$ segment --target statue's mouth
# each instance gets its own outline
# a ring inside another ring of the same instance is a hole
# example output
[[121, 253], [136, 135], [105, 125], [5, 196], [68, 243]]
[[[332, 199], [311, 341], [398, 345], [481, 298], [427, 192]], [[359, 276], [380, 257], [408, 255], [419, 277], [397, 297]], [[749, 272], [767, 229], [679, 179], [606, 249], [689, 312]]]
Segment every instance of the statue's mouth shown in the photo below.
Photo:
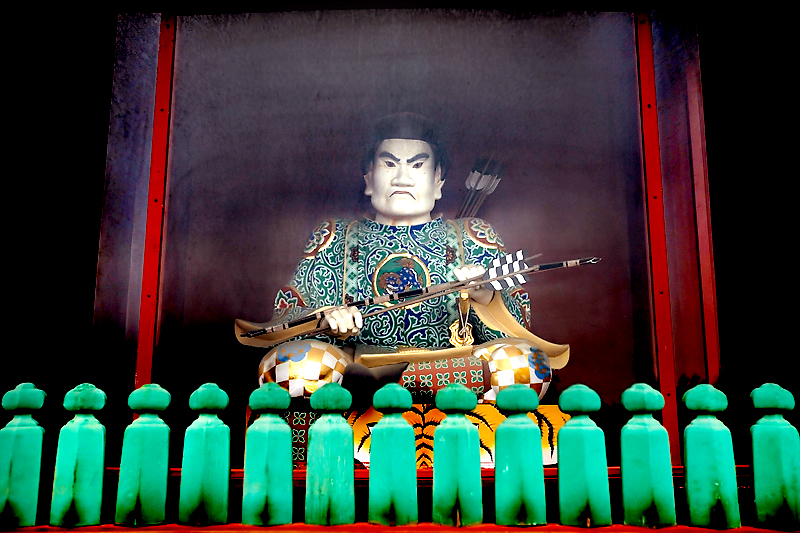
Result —
[[406, 195], [413, 199], [416, 199], [412, 193], [408, 191], [402, 190], [397, 190], [390, 194], [390, 198], [396, 195]]

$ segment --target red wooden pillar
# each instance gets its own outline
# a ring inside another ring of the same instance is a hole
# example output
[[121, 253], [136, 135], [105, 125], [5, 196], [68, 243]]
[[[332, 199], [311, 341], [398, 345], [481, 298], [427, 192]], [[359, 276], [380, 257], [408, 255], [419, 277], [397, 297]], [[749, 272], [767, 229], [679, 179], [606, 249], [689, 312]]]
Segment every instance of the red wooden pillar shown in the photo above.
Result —
[[672, 460], [673, 465], [681, 465], [674, 363], [674, 350], [669, 289], [669, 283], [661, 165], [653, 45], [650, 18], [648, 14], [636, 14], [635, 19], [639, 77], [639, 83], [644, 159], [645, 185], [650, 252], [650, 265], [652, 279], [659, 388], [665, 399], [665, 406], [663, 410], [663, 423], [669, 434]]
[[157, 322], [159, 288], [163, 234], [164, 208], [166, 190], [167, 166], [175, 39], [175, 17], [162, 15], [160, 27], [155, 100], [154, 125], [153, 129], [144, 255], [141, 301], [140, 305], [135, 382], [136, 388], [151, 382], [152, 362]]

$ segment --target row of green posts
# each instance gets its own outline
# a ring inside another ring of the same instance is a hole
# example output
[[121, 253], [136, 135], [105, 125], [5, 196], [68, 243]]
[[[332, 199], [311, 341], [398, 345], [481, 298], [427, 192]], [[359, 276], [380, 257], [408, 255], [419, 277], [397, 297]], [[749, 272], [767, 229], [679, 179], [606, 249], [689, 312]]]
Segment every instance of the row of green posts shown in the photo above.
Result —
[[[652, 414], [665, 406], [662, 394], [645, 384], [635, 384], [624, 392], [621, 403], [633, 415], [621, 431], [621, 475], [625, 525], [675, 526], [677, 522], [668, 434]], [[611, 525], [611, 513], [604, 433], [588, 416], [601, 408], [600, 396], [584, 385], [573, 385], [560, 394], [559, 407], [573, 416], [559, 431], [558, 489], [560, 522], [566, 525]], [[527, 387], [514, 384], [497, 395], [497, 406], [507, 417], [495, 431], [495, 518], [500, 525], [535, 525], [547, 523], [539, 428], [526, 414], [538, 407], [537, 393]], [[250, 408], [260, 415], [246, 433], [242, 512], [243, 524], [278, 525], [292, 522], [293, 477], [290, 428], [280, 414], [290, 406], [289, 392], [269, 382], [251, 393]], [[713, 414], [727, 408], [727, 397], [711, 385], [698, 385], [684, 394], [684, 403], [698, 415], [684, 430], [685, 484], [691, 526], [709, 526], [713, 508], [722, 508], [728, 528], [741, 526], [731, 432]], [[170, 393], [154, 383], [137, 389], [129, 396], [129, 406], [139, 415], [124, 433], [114, 522], [141, 525], [164, 522], [167, 492], [169, 428], [157, 415], [170, 404]], [[434, 432], [432, 519], [436, 524], [469, 526], [483, 522], [478, 430], [464, 415], [476, 407], [476, 395], [462, 385], [452, 384], [438, 392], [435, 405], [447, 415]], [[103, 407], [107, 396], [91, 384], [82, 384], [65, 394], [64, 407], [75, 414], [59, 433], [49, 523], [61, 527], [68, 512], [73, 509], [79, 526], [99, 524], [104, 466], [105, 428], [92, 414]], [[341, 414], [351, 406], [351, 394], [336, 383], [321, 387], [311, 396], [311, 407], [320, 414], [309, 433], [305, 504], [305, 523], [328, 525], [355, 522], [353, 431]], [[179, 501], [179, 522], [227, 523], [231, 431], [216, 415], [228, 405], [228, 395], [215, 384], [204, 384], [191, 395], [189, 404], [199, 417], [187, 428], [184, 442]], [[413, 404], [408, 390], [391, 383], [374, 394], [374, 407], [384, 415], [371, 431], [368, 522], [387, 525], [415, 524], [418, 517], [414, 430], [401, 415]], [[750, 394], [755, 406], [767, 413], [752, 427], [754, 496], [759, 523], [768, 524], [779, 515], [797, 523], [800, 516], [800, 436], [780, 412], [795, 408], [793, 395], [775, 384], [764, 384]], [[34, 526], [39, 486], [43, 430], [31, 415], [44, 404], [45, 393], [25, 382], [3, 396], [2, 405], [14, 417], [0, 432], [0, 514], [15, 517], [17, 526]]]

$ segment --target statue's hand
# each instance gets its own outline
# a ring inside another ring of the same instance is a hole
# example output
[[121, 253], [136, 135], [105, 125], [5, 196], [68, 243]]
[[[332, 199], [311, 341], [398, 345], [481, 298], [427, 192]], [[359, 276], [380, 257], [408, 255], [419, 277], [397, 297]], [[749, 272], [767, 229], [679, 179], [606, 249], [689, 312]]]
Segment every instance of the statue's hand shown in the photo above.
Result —
[[[488, 305], [491, 301], [495, 292], [484, 285], [478, 288], [472, 288], [467, 290], [471, 299], [483, 305]], [[455, 269], [454, 273], [457, 279], [461, 281], [485, 274], [485, 268], [479, 265], [470, 265], [468, 266], [460, 267]]]
[[363, 325], [363, 319], [361, 313], [357, 307], [337, 307], [325, 313], [325, 317], [321, 321], [320, 326], [330, 328], [333, 334], [342, 335], [354, 335], [358, 333]]

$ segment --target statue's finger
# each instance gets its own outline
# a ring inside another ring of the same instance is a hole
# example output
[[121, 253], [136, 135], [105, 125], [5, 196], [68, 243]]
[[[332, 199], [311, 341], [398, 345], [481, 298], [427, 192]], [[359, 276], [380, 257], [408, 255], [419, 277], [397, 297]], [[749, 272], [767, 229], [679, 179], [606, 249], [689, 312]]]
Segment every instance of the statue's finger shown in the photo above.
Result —
[[330, 316], [325, 316], [320, 323], [320, 326], [323, 328], [327, 327], [327, 328], [331, 329], [331, 331], [335, 332], [337, 331], [336, 326], [336, 324], [335, 320], [331, 320]]
[[354, 325], [353, 322], [353, 316], [349, 313], [342, 313], [342, 331], [352, 330]]
[[335, 319], [337, 323], [337, 330], [343, 332], [349, 329], [348, 320], [350, 316], [349, 312], [341, 310], [337, 310], [332, 313], [332, 315]]

